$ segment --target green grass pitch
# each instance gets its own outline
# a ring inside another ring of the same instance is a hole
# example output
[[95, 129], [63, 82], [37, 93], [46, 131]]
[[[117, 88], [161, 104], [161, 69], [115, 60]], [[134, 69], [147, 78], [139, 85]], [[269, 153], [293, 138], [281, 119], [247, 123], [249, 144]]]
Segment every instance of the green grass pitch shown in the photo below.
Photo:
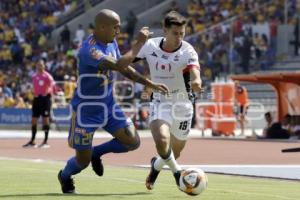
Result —
[[78, 194], [74, 195], [65, 195], [61, 194], [60, 186], [57, 179], [57, 172], [64, 166], [64, 162], [38, 162], [15, 160], [0, 160], [0, 199], [14, 200], [17, 199], [26, 199], [47, 200], [54, 199], [95, 200], [99, 199], [104, 200], [112, 199], [127, 200], [165, 200], [190, 199], [213, 200], [300, 200], [300, 183], [295, 181], [285, 181], [242, 177], [208, 174], [209, 183], [208, 188], [205, 192], [198, 196], [191, 197], [179, 191], [175, 185], [175, 182], [170, 172], [166, 170], [161, 173], [153, 191], [147, 191], [144, 185], [144, 181], [149, 169], [106, 166], [104, 177], [97, 177], [93, 172], [90, 167], [75, 177], [75, 181], [76, 189]]

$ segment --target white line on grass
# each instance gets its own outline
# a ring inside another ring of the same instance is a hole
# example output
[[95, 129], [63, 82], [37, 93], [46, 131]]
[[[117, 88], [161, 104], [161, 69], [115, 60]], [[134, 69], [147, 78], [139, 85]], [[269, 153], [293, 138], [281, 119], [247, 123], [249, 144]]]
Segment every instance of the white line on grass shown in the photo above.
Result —
[[[274, 195], [262, 193], [249, 192], [245, 192], [233, 190], [225, 190], [210, 188], [208, 188], [208, 190], [219, 191], [219, 192], [234, 193], [244, 195], [250, 195], [265, 197], [269, 197], [281, 200], [297, 200], [299, 199], [287, 197], [279, 195]], [[60, 164], [63, 162], [59, 161], [52, 161], [37, 159], [14, 159], [10, 158], [6, 159], [5, 157], [0, 157], [0, 160], [14, 160], [19, 161], [17, 160], [26, 161], [30, 161], [36, 163], [52, 163]], [[144, 181], [141, 181], [136, 179], [118, 178], [106, 176], [107, 177], [103, 177], [103, 179], [107, 179], [112, 180], [127, 182], [142, 184], [144, 184]], [[18, 169], [34, 171], [39, 171], [42, 169], [40, 169], [29, 167], [23, 168], [25, 167], [15, 167], [15, 166], [12, 168]], [[170, 184], [164, 183], [160, 183], [158, 184], [163, 185], [169, 187], [173, 187], [175, 186]], [[48, 170], [43, 169], [43, 171], [45, 171], [53, 173], [57, 173], [57, 171], [56, 170], [52, 170], [46, 169]], [[86, 178], [92, 178], [95, 176], [88, 175], [83, 176]]]
[[[244, 192], [233, 190], [225, 190], [209, 188], [207, 189], [220, 192], [231, 193], [233, 193], [243, 195], [247, 195], [251, 196], [252, 195], [264, 197], [269, 197], [281, 200], [299, 200], [295, 198], [291, 198], [279, 195], [271, 195], [263, 193], [248, 192]], [[144, 181], [141, 181], [136, 179], [118, 178], [106, 176], [101, 178], [103, 180], [113, 180], [125, 182], [141, 184], [144, 184]], [[26, 167], [27, 168], [21, 167], [14, 167], [12, 168], [25, 170], [32, 171], [41, 171], [41, 169]], [[161, 185], [168, 187], [173, 187], [175, 186], [173, 184], [161, 183], [158, 184]], [[47, 170], [43, 169], [43, 172], [57, 173], [57, 171], [55, 170]], [[95, 178], [95, 176], [85, 174], [84, 177], [85, 178]]]
[[232, 190], [227, 190], [215, 189], [207, 188], [210, 190], [224, 192], [237, 193], [235, 194], [247, 195], [251, 196], [252, 195], [264, 197], [270, 197], [275, 198], [281, 200], [285, 199], [288, 200], [297, 200], [299, 199], [287, 197], [279, 195], [272, 195], [259, 193], [251, 192], [244, 192]]
[[[215, 164], [217, 165], [179, 165], [183, 168], [200, 168], [204, 167], [211, 168], [245, 168], [284, 168], [300, 168], [300, 165], [295, 165], [291, 164], [287, 165], [221, 165]], [[149, 165], [134, 165], [137, 167], [148, 168], [151, 166]], [[163, 168], [168, 169], [168, 167], [166, 166]]]

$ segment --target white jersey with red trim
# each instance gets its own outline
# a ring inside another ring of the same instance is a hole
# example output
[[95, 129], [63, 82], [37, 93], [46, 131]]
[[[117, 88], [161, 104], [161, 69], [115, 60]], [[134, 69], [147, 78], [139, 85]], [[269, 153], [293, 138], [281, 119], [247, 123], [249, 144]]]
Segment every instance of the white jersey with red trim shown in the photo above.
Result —
[[181, 45], [177, 49], [172, 52], [167, 52], [162, 49], [162, 44], [165, 39], [162, 37], [156, 37], [148, 40], [141, 49], [136, 58], [146, 59], [150, 69], [151, 80], [157, 83], [162, 83], [168, 86], [170, 92], [170, 96], [165, 96], [158, 93], [153, 93], [153, 98], [160, 101], [184, 101], [189, 99], [189, 93], [191, 93], [190, 80], [189, 73], [185, 74], [189, 69], [194, 68], [201, 69], [198, 60], [198, 56], [196, 52], [192, 46], [186, 41], [182, 41]]

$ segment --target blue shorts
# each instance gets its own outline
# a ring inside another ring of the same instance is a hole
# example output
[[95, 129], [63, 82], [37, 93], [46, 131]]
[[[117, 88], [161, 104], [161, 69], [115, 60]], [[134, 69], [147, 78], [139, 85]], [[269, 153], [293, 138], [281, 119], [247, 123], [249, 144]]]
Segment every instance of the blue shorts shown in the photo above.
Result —
[[101, 128], [113, 135], [117, 129], [123, 128], [129, 126], [133, 124], [131, 120], [126, 118], [126, 117], [121, 109], [117, 104], [113, 102], [113, 103], [109, 105], [98, 103], [83, 103], [72, 113], [72, 117], [70, 125], [68, 140], [69, 146], [77, 150], [86, 150], [92, 148], [92, 143], [94, 132], [99, 128]]

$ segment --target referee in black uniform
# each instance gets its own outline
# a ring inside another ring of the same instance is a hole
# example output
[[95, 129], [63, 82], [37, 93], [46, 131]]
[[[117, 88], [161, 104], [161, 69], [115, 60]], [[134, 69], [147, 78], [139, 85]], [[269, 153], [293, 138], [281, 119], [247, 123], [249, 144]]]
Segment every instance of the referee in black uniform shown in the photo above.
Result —
[[43, 59], [39, 59], [36, 64], [36, 73], [32, 77], [34, 97], [32, 108], [32, 122], [31, 133], [32, 133], [30, 141], [22, 147], [37, 147], [35, 141], [35, 137], [37, 132], [37, 123], [40, 116], [42, 116], [43, 127], [44, 133], [45, 131], [45, 136], [44, 140], [38, 147], [43, 148], [48, 148], [50, 147], [47, 142], [48, 141], [48, 137], [50, 126], [50, 120], [51, 100], [51, 96], [55, 83], [52, 76], [45, 70], [45, 62]]

